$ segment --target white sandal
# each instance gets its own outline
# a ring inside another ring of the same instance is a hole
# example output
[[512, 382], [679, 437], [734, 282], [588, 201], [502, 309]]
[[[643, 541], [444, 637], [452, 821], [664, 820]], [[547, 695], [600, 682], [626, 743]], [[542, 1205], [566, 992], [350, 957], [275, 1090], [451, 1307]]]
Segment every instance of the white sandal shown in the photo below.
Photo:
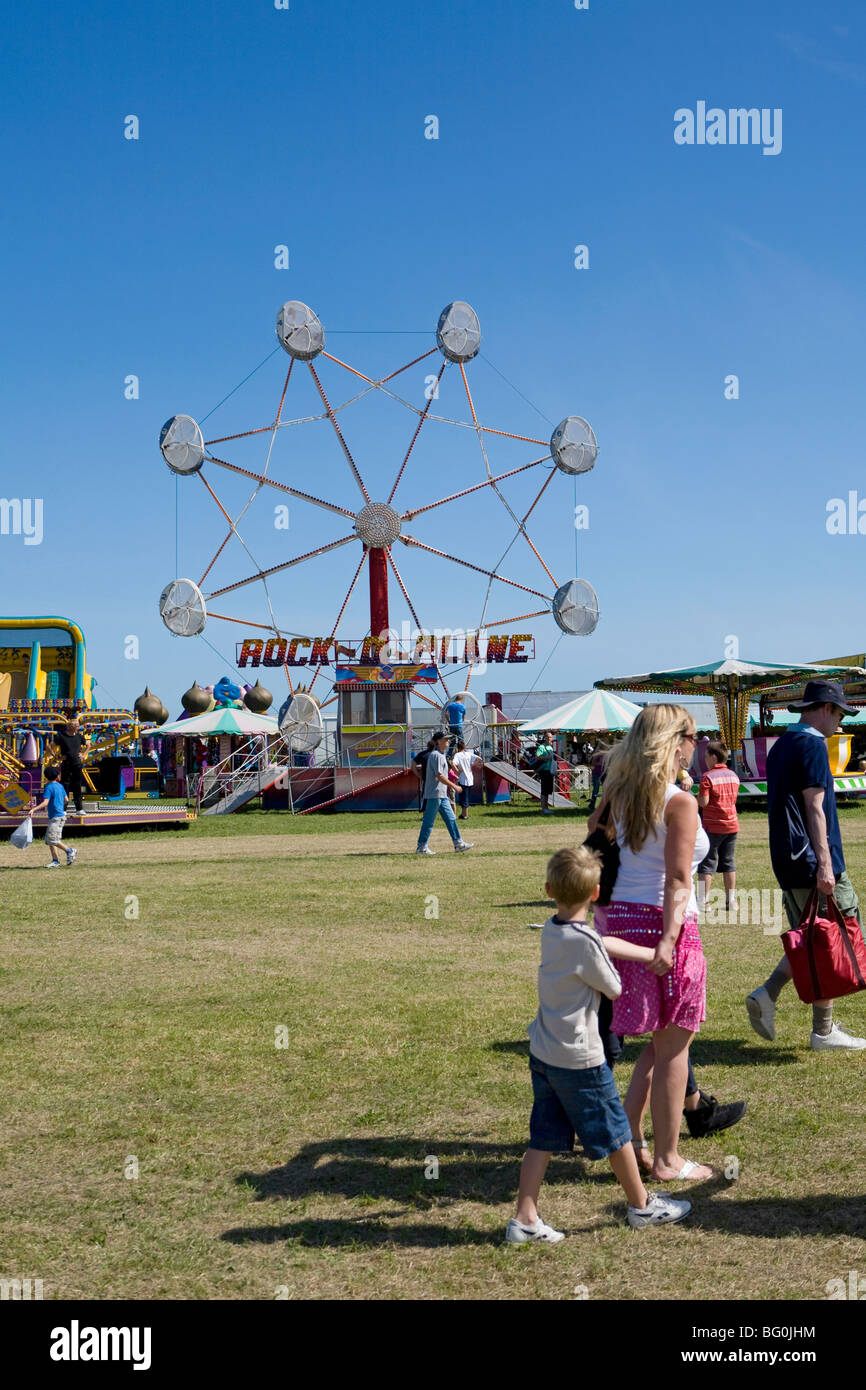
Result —
[[[703, 1166], [709, 1168], [710, 1165], [700, 1165], [690, 1160], [686, 1160], [681, 1170], [677, 1173], [673, 1179], [659, 1179], [659, 1181], [670, 1181], [687, 1180], [696, 1169]], [[713, 1176], [713, 1172], [710, 1168], [710, 1176]]]

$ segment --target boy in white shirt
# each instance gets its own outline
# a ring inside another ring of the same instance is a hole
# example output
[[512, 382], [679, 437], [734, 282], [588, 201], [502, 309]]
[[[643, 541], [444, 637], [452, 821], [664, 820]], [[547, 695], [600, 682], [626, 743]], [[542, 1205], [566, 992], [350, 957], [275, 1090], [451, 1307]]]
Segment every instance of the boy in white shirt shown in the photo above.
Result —
[[468, 819], [469, 795], [474, 783], [474, 775], [473, 770], [476, 764], [482, 764], [482, 758], [473, 750], [467, 749], [464, 741], [460, 739], [457, 743], [457, 750], [450, 763], [458, 776], [461, 813], [458, 819], [463, 820]]
[[507, 1223], [506, 1241], [559, 1243], [565, 1237], [540, 1218], [536, 1204], [551, 1153], [572, 1152], [576, 1133], [587, 1158], [607, 1158], [628, 1200], [627, 1222], [633, 1228], [682, 1221], [692, 1208], [689, 1202], [647, 1192], [640, 1175], [628, 1121], [600, 1040], [598, 1025], [600, 994], [617, 999], [622, 985], [610, 957], [650, 963], [653, 950], [614, 938], [601, 937], [586, 921], [588, 905], [598, 897], [601, 866], [600, 856], [585, 846], [557, 851], [548, 864], [545, 891], [556, 903], [556, 914], [545, 923], [542, 934], [542, 957], [538, 975], [539, 1010], [528, 1030], [534, 1102], [530, 1122], [530, 1144], [522, 1162], [516, 1216]]

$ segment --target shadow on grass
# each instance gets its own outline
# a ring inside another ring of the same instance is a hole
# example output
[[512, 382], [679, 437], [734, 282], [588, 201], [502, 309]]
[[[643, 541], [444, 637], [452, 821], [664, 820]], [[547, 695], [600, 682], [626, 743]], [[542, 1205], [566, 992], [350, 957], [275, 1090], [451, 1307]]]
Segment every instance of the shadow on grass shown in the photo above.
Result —
[[[254, 1190], [258, 1201], [340, 1195], [369, 1203], [384, 1201], [400, 1203], [404, 1210], [345, 1219], [302, 1218], [279, 1226], [250, 1226], [225, 1231], [221, 1238], [232, 1243], [295, 1241], [314, 1246], [388, 1245], [427, 1246], [501, 1243], [503, 1233], [460, 1225], [390, 1224], [426, 1212], [442, 1212], [453, 1204], [473, 1201], [490, 1207], [514, 1201], [524, 1146], [492, 1143], [471, 1138], [441, 1142], [382, 1136], [369, 1138], [341, 1137], [307, 1145], [283, 1166], [264, 1173], [238, 1173], [236, 1183]], [[577, 1154], [555, 1156], [545, 1177], [546, 1187], [583, 1182], [616, 1185], [607, 1163], [590, 1163]], [[434, 1156], [439, 1166], [438, 1177], [424, 1177]]]
[[535, 907], [550, 908], [555, 908], [555, 903], [549, 899], [531, 900], [494, 904], [494, 906], [502, 908]]
[[[866, 1194], [842, 1196], [829, 1193], [798, 1197], [771, 1197], [739, 1198], [734, 1191], [731, 1200], [696, 1204], [692, 1220], [700, 1229], [718, 1231], [733, 1235], [778, 1239], [792, 1236], [833, 1238], [844, 1235], [866, 1238]], [[736, 1184], [724, 1184], [729, 1188]]]
[[[406, 1137], [375, 1136], [367, 1138], [339, 1137], [306, 1145], [284, 1165], [263, 1173], [242, 1172], [235, 1177], [236, 1184], [254, 1189], [258, 1200], [295, 1199], [315, 1193], [372, 1199], [381, 1198], [429, 1208], [437, 1204], [473, 1200], [498, 1203], [514, 1196], [525, 1144], [511, 1145], [472, 1138], [444, 1141]], [[572, 1182], [611, 1177], [607, 1169], [595, 1164], [585, 1167], [580, 1155], [558, 1155], [546, 1182]], [[424, 1177], [434, 1158], [438, 1164], [439, 1176]]]
[[529, 1056], [529, 1040], [514, 1040], [496, 1041], [489, 1045], [489, 1050], [504, 1053], [512, 1054], [527, 1057]]
[[295, 1242], [313, 1248], [394, 1247], [432, 1247], [478, 1245], [501, 1245], [503, 1237], [501, 1230], [485, 1231], [474, 1228], [416, 1224], [390, 1224], [384, 1220], [359, 1218], [353, 1219], [304, 1219], [274, 1227], [237, 1228], [224, 1232], [220, 1239], [233, 1244]]
[[[691, 1048], [691, 1059], [694, 1067], [699, 1068], [711, 1066], [780, 1066], [796, 1063], [801, 1060], [799, 1053], [793, 1050], [780, 1048], [769, 1049], [736, 1039], [716, 1040], [702, 1039]], [[529, 1058], [529, 1040], [513, 1039], [493, 1042], [488, 1046], [490, 1051]], [[625, 1042], [619, 1061], [626, 1063], [634, 1063], [647, 1042], [642, 1039], [632, 1039]]]
[[[694, 1067], [721, 1066], [776, 1067], [800, 1063], [801, 1054], [795, 1049], [757, 1044], [750, 1040], [736, 1039], [714, 1039], [701, 1034], [691, 1047], [691, 1060]], [[620, 1060], [628, 1063], [636, 1060], [649, 1039], [626, 1039]]]

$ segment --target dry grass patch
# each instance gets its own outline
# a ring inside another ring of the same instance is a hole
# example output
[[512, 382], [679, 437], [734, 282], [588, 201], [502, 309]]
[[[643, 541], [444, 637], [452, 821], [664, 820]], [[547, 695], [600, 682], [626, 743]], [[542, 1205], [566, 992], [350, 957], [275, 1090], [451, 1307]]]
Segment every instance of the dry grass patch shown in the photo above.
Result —
[[[284, 1284], [295, 1298], [572, 1298], [575, 1284], [586, 1283], [592, 1298], [823, 1298], [826, 1281], [856, 1267], [866, 1229], [863, 1194], [862, 1057], [808, 1052], [808, 1011], [789, 993], [779, 1012], [776, 1045], [763, 1044], [748, 1028], [741, 1000], [772, 966], [780, 946], [757, 925], [708, 926], [704, 933], [710, 973], [710, 1018], [694, 1050], [701, 1084], [721, 1097], [747, 1099], [750, 1113], [735, 1130], [685, 1151], [722, 1169], [736, 1157], [740, 1177], [693, 1187], [694, 1218], [686, 1227], [635, 1234], [622, 1226], [623, 1202], [605, 1167], [577, 1157], [553, 1161], [542, 1210], [572, 1237], [556, 1249], [505, 1249], [500, 1242], [526, 1137], [530, 1095], [525, 1028], [533, 1013], [538, 937], [526, 925], [547, 915], [541, 887], [547, 855], [582, 832], [583, 818], [563, 815], [543, 821], [516, 808], [490, 808], [469, 821], [476, 852], [455, 857], [436, 831], [437, 862], [412, 859], [418, 817], [344, 815], [299, 821], [257, 814], [199, 823], [186, 832], [81, 839], [79, 863], [43, 878], [40, 847], [24, 855], [0, 845], [0, 900], [5, 899], [3, 970], [5, 1065], [15, 1084], [3, 1089], [3, 1274], [44, 1278], [47, 1297], [269, 1298]], [[745, 815], [739, 864], [742, 887], [771, 888], [764, 817]], [[866, 812], [842, 815], [851, 877], [866, 885]], [[858, 996], [838, 1006], [845, 1025], [866, 1033], [866, 1000]], [[616, 1074], [624, 1088], [636, 1047]], [[135, 1157], [139, 1177], [123, 1176]], [[423, 1176], [435, 1157], [439, 1177]]]

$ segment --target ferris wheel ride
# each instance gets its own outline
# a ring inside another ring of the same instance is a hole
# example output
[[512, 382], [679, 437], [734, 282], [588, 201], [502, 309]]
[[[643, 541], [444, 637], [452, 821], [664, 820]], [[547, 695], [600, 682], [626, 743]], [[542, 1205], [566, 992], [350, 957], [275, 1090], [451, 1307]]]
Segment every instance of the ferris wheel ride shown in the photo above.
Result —
[[[164, 586], [158, 606], [167, 630], [178, 636], [199, 636], [210, 620], [238, 623], [283, 638], [288, 631], [277, 619], [268, 584], [274, 577], [344, 547], [360, 546], [360, 557], [323, 647], [336, 642], [338, 629], [366, 565], [368, 577], [370, 638], [390, 638], [389, 578], [394, 581], [420, 633], [427, 633], [393, 553], [398, 545], [417, 555], [432, 555], [484, 577], [487, 586], [475, 633], [549, 614], [563, 635], [588, 636], [598, 623], [598, 600], [592, 585], [578, 577], [558, 584], [528, 531], [527, 522], [556, 475], [575, 476], [591, 470], [597, 460], [598, 444], [591, 426], [580, 415], [565, 416], [547, 441], [486, 426], [478, 418], [465, 367], [480, 351], [481, 331], [477, 313], [463, 300], [448, 304], [438, 318], [435, 346], [382, 378], [374, 378], [325, 351], [325, 330], [315, 312], [300, 301], [288, 301], [277, 314], [277, 341], [290, 360], [273, 422], [207, 441], [198, 422], [186, 413], [172, 416], [161, 429], [159, 446], [167, 467], [181, 479], [197, 476], [221, 516], [226, 534], [198, 580], [179, 576]], [[482, 480], [431, 502], [399, 509], [393, 502], [423, 428], [430, 419], [471, 429], [478, 438], [484, 469]], [[349, 405], [376, 390], [412, 412], [418, 419], [391, 487], [370, 493], [337, 418]], [[238, 528], [257, 497], [266, 488], [345, 521], [337, 538], [269, 567], [260, 566]], [[423, 541], [410, 527], [416, 519], [445, 505], [483, 494], [492, 491], [509, 516], [515, 530], [500, 559], [491, 568]], [[315, 419], [329, 420], [356, 490], [346, 505], [300, 489], [271, 471], [274, 443], [280, 430]], [[422, 408], [401, 397], [392, 384], [403, 372], [436, 354], [442, 358], [433, 390], [425, 392], [426, 402]], [[215, 611], [220, 599], [257, 583], [262, 586], [270, 622], [261, 623]], [[323, 408], [319, 414], [294, 420], [282, 419], [294, 369], [307, 372]], [[459, 375], [472, 423], [442, 416], [431, 409], [444, 374], [451, 367]], [[321, 356], [365, 383], [348, 402], [333, 406], [314, 362]], [[544, 453], [517, 467], [495, 474], [487, 446], [498, 437], [541, 447]], [[204, 591], [209, 576], [233, 537], [238, 541], [254, 567], [253, 572]], [[527, 584], [500, 572], [514, 544], [525, 541], [544, 574], [544, 589]], [[224, 445], [257, 435], [270, 436], [263, 470], [250, 470], [224, 457]], [[528, 508], [514, 509], [500, 486], [507, 480], [543, 468], [547, 474]], [[235, 513], [221, 501], [213, 484], [221, 471], [238, 480], [254, 483], [252, 494]], [[531, 611], [487, 618], [492, 595], [504, 589], [536, 604]], [[308, 697], [328, 662], [321, 648], [310, 660]], [[290, 721], [294, 739], [316, 737], [303, 717]], [[474, 663], [483, 658], [476, 646], [466, 679], [467, 686]], [[288, 665], [284, 664], [290, 695], [294, 690]], [[448, 685], [438, 671], [437, 676], [449, 698]]]

